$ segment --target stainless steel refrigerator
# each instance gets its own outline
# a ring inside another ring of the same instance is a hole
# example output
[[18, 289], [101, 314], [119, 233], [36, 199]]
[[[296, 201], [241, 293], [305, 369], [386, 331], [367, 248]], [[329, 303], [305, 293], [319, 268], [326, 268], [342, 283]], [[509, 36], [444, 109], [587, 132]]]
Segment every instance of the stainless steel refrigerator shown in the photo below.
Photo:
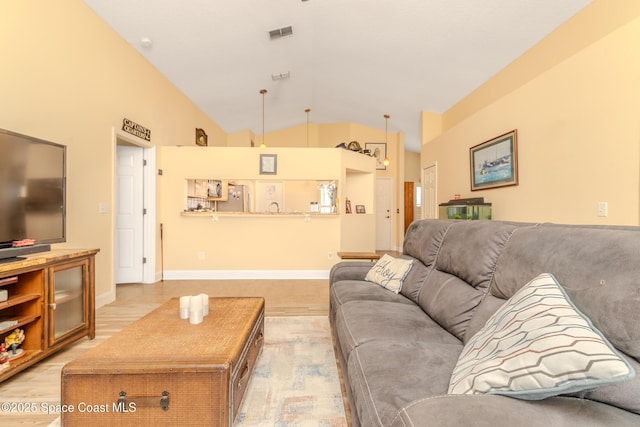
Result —
[[249, 203], [249, 193], [244, 185], [238, 185], [228, 184], [228, 201], [217, 201], [217, 211], [222, 212], [244, 212], [248, 211]]

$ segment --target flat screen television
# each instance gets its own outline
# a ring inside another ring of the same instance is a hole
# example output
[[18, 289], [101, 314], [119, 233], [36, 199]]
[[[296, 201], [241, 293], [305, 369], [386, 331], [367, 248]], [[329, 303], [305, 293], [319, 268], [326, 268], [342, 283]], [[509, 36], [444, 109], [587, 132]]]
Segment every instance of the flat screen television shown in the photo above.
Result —
[[[13, 242], [28, 239], [34, 240], [36, 245], [64, 242], [66, 238], [65, 216], [66, 206], [65, 194], [66, 184], [66, 146], [9, 131], [0, 129], [0, 259], [12, 256]], [[37, 250], [31, 250], [23, 253], [37, 252]]]

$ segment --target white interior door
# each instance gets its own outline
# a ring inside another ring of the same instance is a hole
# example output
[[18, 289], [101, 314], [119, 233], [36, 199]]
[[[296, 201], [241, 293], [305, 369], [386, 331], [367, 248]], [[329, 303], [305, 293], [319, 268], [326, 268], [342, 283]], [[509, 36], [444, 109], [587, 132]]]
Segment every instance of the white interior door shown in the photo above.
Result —
[[437, 204], [437, 165], [435, 164], [423, 169], [422, 185], [423, 191], [423, 218], [428, 219], [434, 219], [438, 217]]
[[392, 250], [392, 218], [393, 182], [391, 178], [377, 178], [376, 181], [376, 241], [376, 250]]
[[142, 147], [126, 146], [117, 146], [116, 173], [116, 195], [115, 278], [116, 283], [139, 283], [143, 281], [143, 226], [143, 200], [144, 196], [143, 189], [143, 151]]

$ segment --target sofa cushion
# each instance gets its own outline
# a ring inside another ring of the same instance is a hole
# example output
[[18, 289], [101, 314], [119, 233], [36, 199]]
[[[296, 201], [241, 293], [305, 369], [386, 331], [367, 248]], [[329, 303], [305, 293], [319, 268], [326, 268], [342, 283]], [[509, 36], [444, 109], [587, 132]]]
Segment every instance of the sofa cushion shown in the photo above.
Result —
[[400, 257], [407, 259], [412, 259], [413, 263], [412, 267], [406, 276], [400, 293], [415, 303], [417, 303], [420, 292], [431, 269], [431, 267], [427, 267], [419, 260], [412, 258], [404, 254]]
[[513, 232], [518, 228], [516, 224], [493, 221], [461, 221], [456, 223], [448, 230], [446, 238], [442, 243], [435, 264], [436, 269], [458, 277], [474, 288], [486, 289], [492, 279], [498, 257]]
[[[352, 350], [360, 345], [374, 341], [386, 340], [407, 341], [411, 342], [416, 341], [432, 343], [457, 344], [461, 346], [461, 342], [428, 316], [416, 305], [372, 300], [362, 300], [360, 301], [352, 301], [342, 304], [335, 314], [334, 330], [345, 360], [348, 360]], [[380, 288], [381, 291], [399, 298], [406, 298], [391, 293]]]
[[474, 288], [457, 276], [437, 270], [432, 270], [426, 280], [418, 300], [419, 306], [444, 328], [462, 341], [465, 334], [468, 324], [484, 295], [486, 290]]
[[413, 305], [414, 303], [402, 295], [398, 295], [387, 290], [373, 283], [362, 280], [344, 280], [332, 284], [330, 291], [330, 318], [334, 321], [336, 312], [342, 304], [352, 301], [370, 300], [375, 301], [382, 301]]
[[519, 228], [513, 233], [497, 264], [491, 291], [496, 297], [508, 299], [525, 283], [541, 272], [548, 272], [554, 275], [563, 286], [573, 302], [594, 324], [618, 350], [640, 360], [640, 313], [638, 309], [640, 305], [640, 227], [625, 227], [569, 226], [546, 224], [537, 228]]
[[443, 241], [449, 229], [456, 222], [452, 220], [440, 220], [435, 219], [431, 220], [414, 221], [407, 230], [403, 244], [403, 253], [421, 261], [427, 268], [434, 264]]
[[[361, 426], [389, 426], [400, 410], [415, 400], [446, 394], [449, 379], [449, 375], [462, 348], [462, 343], [443, 344], [435, 342], [390, 339], [369, 342], [354, 349], [348, 361], [347, 375], [358, 418]], [[414, 425], [426, 425], [424, 421]]]
[[352, 301], [358, 301], [367, 300], [393, 302], [414, 305], [414, 303], [402, 295], [390, 292], [382, 287], [371, 282], [355, 280], [345, 280], [333, 284], [330, 290], [330, 297], [333, 305], [338, 307], [343, 304]]
[[473, 316], [469, 322], [463, 341], [466, 344], [470, 338], [483, 328], [487, 321], [506, 301], [505, 299], [495, 297], [489, 294], [486, 294], [473, 314]]
[[571, 303], [563, 289], [551, 274], [541, 274], [522, 288], [488, 320], [485, 326], [467, 342], [452, 375], [449, 390], [450, 394], [500, 394], [523, 399], [537, 400], [564, 393], [568, 393], [622, 381], [633, 377], [635, 373], [629, 364], [579, 310]]
[[496, 395], [446, 395], [424, 398], [413, 402], [401, 411], [388, 427], [427, 426], [448, 427], [470, 426], [475, 427], [600, 427], [638, 427], [638, 416], [616, 407], [588, 400], [564, 397], [555, 397], [539, 401], [527, 401]]
[[468, 324], [479, 303], [487, 293], [500, 252], [516, 228], [523, 225], [490, 221], [458, 221], [451, 225], [441, 243], [434, 266], [425, 281], [418, 296], [418, 303], [426, 313], [461, 340], [465, 335]]
[[340, 261], [331, 268], [329, 278], [330, 285], [343, 280], [364, 280], [365, 277], [369, 270], [371, 265], [367, 263], [359, 261]]
[[400, 292], [405, 278], [413, 265], [413, 260], [409, 259], [395, 258], [388, 254], [384, 254], [367, 273], [365, 280], [378, 284], [384, 288], [397, 294]]
[[[569, 394], [567, 395], [601, 402], [618, 407], [640, 415], [640, 376], [636, 375], [633, 379], [609, 385], [604, 385], [591, 389]], [[634, 359], [627, 356], [626, 360], [632, 367], [636, 373], [640, 371], [640, 364]]]

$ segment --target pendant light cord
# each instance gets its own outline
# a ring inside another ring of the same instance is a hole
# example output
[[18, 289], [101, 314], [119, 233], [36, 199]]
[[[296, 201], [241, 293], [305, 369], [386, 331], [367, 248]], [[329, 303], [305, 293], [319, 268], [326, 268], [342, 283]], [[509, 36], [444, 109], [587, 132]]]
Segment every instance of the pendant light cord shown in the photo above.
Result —
[[386, 152], [389, 149], [388, 144], [388, 120], [390, 117], [389, 113], [384, 115], [385, 121], [385, 144], [386, 148], [385, 153], [385, 157], [383, 161], [383, 163], [385, 167], [389, 165], [390, 161]]
[[304, 110], [307, 116], [306, 130], [307, 136], [307, 148], [309, 148], [309, 112], [312, 111], [308, 108]]
[[262, 148], [266, 147], [265, 138], [265, 94], [267, 93], [267, 89], [261, 89], [259, 93], [262, 94], [262, 141], [260, 145], [261, 149]]

